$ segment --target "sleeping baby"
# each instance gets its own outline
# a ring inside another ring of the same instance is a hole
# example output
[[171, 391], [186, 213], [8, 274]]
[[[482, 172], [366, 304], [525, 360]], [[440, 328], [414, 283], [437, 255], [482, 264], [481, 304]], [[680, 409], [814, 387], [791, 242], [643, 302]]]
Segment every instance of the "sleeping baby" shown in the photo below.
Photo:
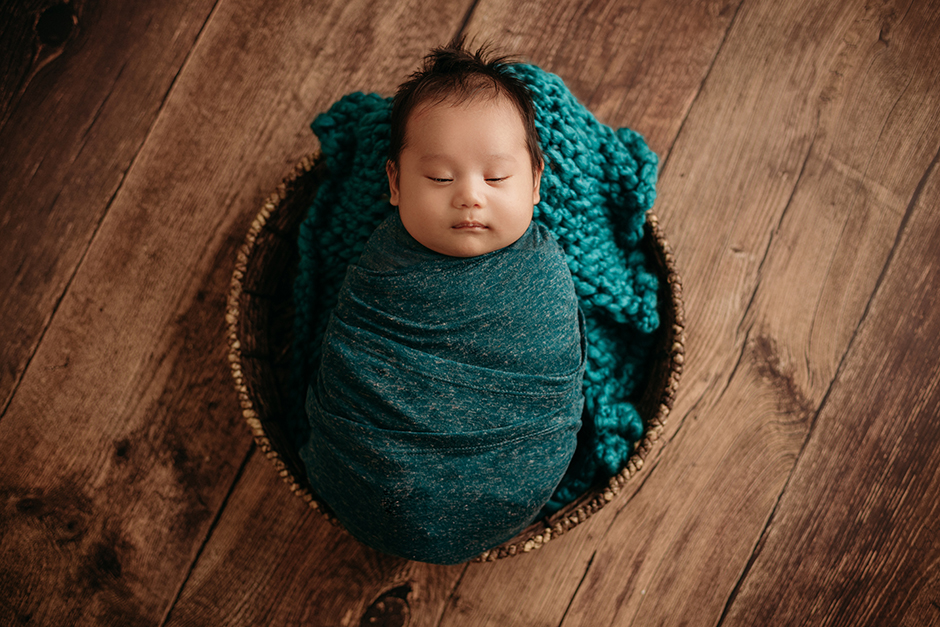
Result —
[[390, 204], [397, 208], [371, 235], [358, 262], [349, 268], [324, 336], [319, 371], [308, 392], [306, 406], [312, 436], [301, 452], [313, 488], [352, 535], [377, 550], [415, 560], [445, 564], [463, 562], [511, 538], [535, 519], [561, 479], [573, 455], [583, 407], [582, 382], [584, 367], [583, 322], [565, 256], [550, 232], [532, 220], [543, 167], [530, 94], [524, 84], [504, 72], [508, 62], [465, 50], [459, 43], [431, 52], [422, 68], [399, 88], [393, 103], [387, 172]]

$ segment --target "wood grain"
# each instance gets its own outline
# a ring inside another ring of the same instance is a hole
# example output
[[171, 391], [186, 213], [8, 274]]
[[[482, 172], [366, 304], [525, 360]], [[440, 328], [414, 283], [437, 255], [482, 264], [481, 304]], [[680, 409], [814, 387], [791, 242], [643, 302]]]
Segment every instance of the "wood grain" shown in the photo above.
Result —
[[[691, 415], [637, 498], [618, 515], [568, 613], [564, 625], [628, 622], [632, 624], [716, 624], [779, 498], [895, 242], [906, 208], [939, 143], [935, 98], [922, 82], [912, 90], [895, 72], [921, 55], [915, 42], [927, 40], [929, 31], [904, 35], [898, 30], [896, 51], [886, 57], [878, 37], [905, 13], [905, 6], [794, 5], [789, 16], [777, 6], [754, 4], [743, 7], [673, 152], [661, 186], [665, 220], [681, 260], [684, 242], [692, 250], [685, 262], [688, 312], [687, 395], [682, 403]], [[631, 582], [631, 594], [609, 573], [623, 563], [631, 567], [621, 575]], [[692, 203], [697, 210], [671, 214], [668, 208]], [[854, 171], [840, 166], [848, 155], [862, 166]], [[622, 539], [633, 533], [633, 542], [625, 547]], [[654, 528], [647, 521], [660, 519], [666, 522]]]
[[641, 133], [654, 151], [662, 157], [668, 153], [712, 63], [741, 0], [710, 0], [691, 4], [668, 0], [656, 0], [637, 3], [579, 0], [564, 3], [528, 0], [510, 3], [482, 0], [477, 6], [467, 27], [468, 34], [482, 41], [491, 41], [547, 70], [560, 74], [573, 93], [604, 123], [617, 127], [627, 126]]
[[359, 3], [296, 6], [233, 0], [219, 3], [102, 222], [0, 424], [0, 440], [6, 453], [0, 464], [5, 532], [0, 540], [4, 605], [0, 622], [84, 625], [157, 623], [173, 601], [249, 449], [250, 439], [241, 421], [225, 363], [223, 304], [236, 248], [256, 207], [296, 157], [316, 147], [307, 125], [314, 114], [359, 83], [388, 91], [441, 29], [454, 31], [464, 15], [462, 6], [410, 27], [423, 36], [396, 48], [408, 61], [407, 67], [386, 51], [417, 14], [429, 13], [418, 5]]
[[131, 3], [78, 0], [65, 4], [49, 0], [4, 3], [0, 13], [0, 170], [0, 268], [0, 355], [0, 413], [4, 410], [61, 298], [156, 117], [164, 99], [212, 7], [214, 1], [185, 2], [164, 0], [139, 6]]
[[[413, 563], [377, 554], [333, 527], [285, 488], [269, 463], [257, 454], [242, 476], [166, 623], [170, 625], [211, 624], [245, 625], [266, 624], [371, 624], [372, 619], [390, 624], [402, 619], [417, 625], [434, 625], [447, 594], [464, 568], [445, 568]], [[450, 38], [439, 33], [456, 33], [471, 3], [453, 2], [448, 8], [418, 0], [409, 5], [364, 3], [337, 8], [336, 22], [322, 27], [327, 50], [304, 71], [284, 69], [282, 90], [299, 89], [288, 80], [310, 81], [310, 88], [319, 90], [304, 118], [287, 127], [310, 143], [314, 139], [307, 126], [312, 117], [342, 95], [357, 89], [389, 93], [409, 73], [428, 48]], [[280, 156], [305, 154], [283, 139], [279, 145], [270, 141], [266, 153]], [[352, 33], [370, 33], [356, 48], [343, 47]], [[273, 562], [277, 569], [259, 579], [259, 565], [273, 556]], [[269, 527], [283, 521], [300, 526], [288, 533]], [[260, 124], [288, 124], [282, 120], [270, 120], [270, 113], [261, 117]], [[365, 12], [379, 12], [369, 17], [369, 27], [362, 22]], [[251, 218], [259, 205], [244, 207]], [[316, 62], [326, 62], [335, 67], [319, 68]], [[313, 79], [306, 78], [313, 69], [319, 74]], [[265, 5], [260, 2], [251, 6], [258, 11]], [[400, 41], [408, 41], [407, 48], [400, 48]]]
[[[940, 472], [940, 455], [935, 444], [940, 438], [940, 369], [936, 356], [940, 348], [940, 299], [934, 286], [940, 278], [940, 212], [940, 170], [936, 157], [923, 186], [912, 200], [909, 215], [894, 254], [833, 387], [817, 419], [817, 424], [751, 565], [721, 625], [794, 624], [807, 620], [816, 625], [930, 625], [940, 620]], [[937, 33], [929, 17], [911, 13], [907, 29]], [[903, 23], [895, 31], [891, 46], [899, 41]]]
[[229, 503], [167, 623], [174, 626], [217, 625], [365, 625], [376, 624], [424, 626], [436, 625], [445, 599], [466, 566], [430, 566], [384, 555], [366, 547], [304, 505], [285, 488], [263, 455], [254, 453]]
[[[767, 0], [602, 2], [369, 0], [268, 3], [258, 0], [120, 5], [110, 0], [0, 2], [0, 355], [0, 625], [745, 625], [940, 625], [940, 482], [937, 440], [940, 237], [940, 20], [931, 0], [771, 2]], [[686, 370], [662, 446], [612, 505], [539, 551], [490, 564], [437, 568], [382, 556], [361, 546], [292, 496], [249, 440], [226, 367], [223, 310], [235, 252], [260, 204], [299, 158], [317, 146], [307, 126], [312, 117], [349, 90], [391, 92], [426, 50], [462, 29], [467, 30], [560, 74], [603, 121], [640, 130], [663, 158], [657, 210], [684, 278], [687, 323]]]

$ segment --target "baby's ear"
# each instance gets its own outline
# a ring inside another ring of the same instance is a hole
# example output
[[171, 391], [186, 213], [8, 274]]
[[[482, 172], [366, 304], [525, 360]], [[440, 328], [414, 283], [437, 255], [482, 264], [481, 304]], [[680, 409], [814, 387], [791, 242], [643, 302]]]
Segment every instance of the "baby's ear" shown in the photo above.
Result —
[[537, 205], [540, 201], [540, 186], [541, 178], [543, 170], [543, 166], [539, 166], [534, 173], [533, 205]]
[[390, 197], [390, 204], [394, 206], [399, 206], [399, 177], [398, 170], [394, 163], [390, 159], [386, 163], [386, 171], [389, 183]]

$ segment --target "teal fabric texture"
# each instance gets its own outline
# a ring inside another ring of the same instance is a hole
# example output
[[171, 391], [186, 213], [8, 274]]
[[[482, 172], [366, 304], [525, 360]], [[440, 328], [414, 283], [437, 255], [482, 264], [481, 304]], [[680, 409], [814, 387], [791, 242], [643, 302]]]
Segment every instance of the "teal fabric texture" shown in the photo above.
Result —
[[[528, 64], [509, 65], [505, 70], [524, 81], [532, 93], [540, 142], [546, 162], [534, 220], [560, 244], [583, 318], [585, 349], [582, 389], [584, 408], [574, 457], [542, 513], [550, 514], [623, 468], [644, 428], [632, 400], [645, 380], [651, 359], [653, 336], [658, 327], [657, 298], [658, 280], [640, 246], [646, 212], [654, 203], [658, 160], [639, 134], [627, 128], [614, 129], [601, 123], [573, 96], [559, 77]], [[316, 381], [324, 359], [322, 341], [348, 269], [357, 263], [372, 232], [396, 210], [389, 204], [385, 165], [388, 149], [391, 99], [374, 94], [353, 93], [342, 98], [312, 122], [328, 170], [300, 230], [298, 273], [294, 284], [295, 321], [293, 349], [296, 379], [294, 405], [300, 409], [291, 416], [291, 432], [299, 450], [312, 435], [303, 408], [306, 388]]]
[[507, 540], [531, 523], [551, 496], [574, 454], [583, 408], [584, 344], [579, 306], [564, 256], [551, 234], [534, 222], [520, 239], [506, 248], [472, 258], [449, 257], [424, 248], [409, 235], [395, 212], [371, 236], [359, 261], [349, 267], [322, 343], [321, 365], [306, 397], [311, 437], [300, 452], [312, 485], [348, 531], [361, 541], [386, 553], [420, 561], [447, 564], [463, 562]]

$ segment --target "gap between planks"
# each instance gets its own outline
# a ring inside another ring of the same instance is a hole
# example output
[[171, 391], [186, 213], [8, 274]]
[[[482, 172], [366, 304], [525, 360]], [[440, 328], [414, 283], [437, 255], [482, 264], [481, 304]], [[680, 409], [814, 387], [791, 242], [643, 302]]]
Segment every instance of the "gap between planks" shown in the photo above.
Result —
[[[211, 20], [221, 0], [216, 0], [212, 8], [200, 27], [184, 59], [163, 96], [159, 106], [148, 127], [140, 143], [128, 162], [114, 191], [108, 199], [101, 215], [91, 232], [73, 268], [53, 304], [42, 328], [22, 364], [22, 369], [16, 377], [0, 409], [0, 423], [5, 415], [48, 330], [57, 314], [59, 307], [69, 290], [111, 209], [114, 202], [122, 190], [128, 175], [134, 167], [139, 157], [164, 111], [166, 103], [179, 78], [199, 43], [207, 25]], [[110, 98], [110, 93], [103, 99], [84, 134], [83, 140], [95, 125], [101, 112]], [[42, 68], [38, 68], [28, 78], [17, 98], [18, 100], [26, 90], [29, 83]], [[112, 84], [116, 85], [123, 71], [123, 65]], [[15, 108], [11, 104], [4, 126]], [[75, 159], [79, 157], [84, 147], [84, 142], [81, 148], [77, 149]], [[50, 206], [56, 205], [54, 199]]]
[[[940, 151], [938, 151], [920, 179], [906, 207], [890, 251], [876, 281], [875, 286], [868, 298], [863, 312], [857, 323], [841, 357], [837, 368], [818, 406], [813, 413], [805, 439], [791, 469], [783, 488], [780, 493], [747, 563], [727, 600], [717, 624], [719, 626], [724, 624], [730, 610], [739, 594], [741, 588], [759, 557], [769, 531], [774, 524], [781, 499], [788, 490], [809, 442], [817, 426], [819, 416], [824, 410], [833, 389], [843, 373], [847, 357], [855, 344], [860, 330], [868, 320], [871, 307], [881, 290], [884, 279], [895, 259], [900, 242], [904, 239], [911, 216], [930, 178], [940, 161]], [[803, 174], [801, 170], [801, 175], [797, 180], [794, 187], [794, 194]]]
[[180, 598], [193, 573], [217, 526], [229, 501], [253, 456], [257, 454], [257, 447], [253, 442], [231, 481], [227, 491], [211, 522], [207, 531], [198, 547], [194, 553], [186, 572], [172, 598], [166, 607], [164, 614], [158, 623], [158, 627], [163, 627], [171, 619], [173, 610]]

